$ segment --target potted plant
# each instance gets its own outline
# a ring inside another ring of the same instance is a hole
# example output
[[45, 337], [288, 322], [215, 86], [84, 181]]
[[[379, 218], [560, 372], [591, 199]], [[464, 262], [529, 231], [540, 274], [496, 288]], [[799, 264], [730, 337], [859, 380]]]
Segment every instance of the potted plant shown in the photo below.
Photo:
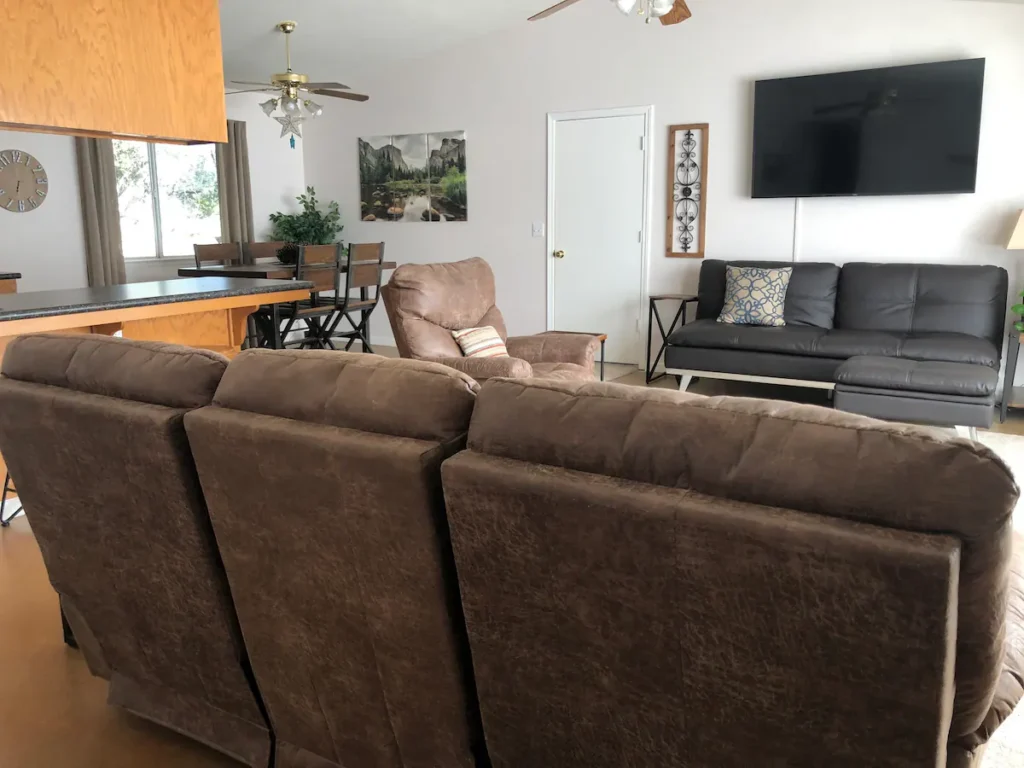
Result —
[[328, 245], [340, 242], [339, 237], [344, 228], [340, 222], [341, 217], [337, 201], [328, 203], [325, 210], [321, 212], [314, 187], [307, 187], [306, 193], [297, 197], [302, 211], [293, 215], [279, 212], [269, 215], [273, 225], [272, 234], [273, 240], [287, 242], [286, 246], [279, 251], [278, 256], [283, 263], [293, 264], [297, 262], [300, 245]]
[[[1013, 314], [1017, 315], [1019, 319], [1014, 325], [1015, 329], [1019, 332], [1024, 333], [1024, 303], [1019, 303], [1010, 308]], [[1024, 290], [1019, 295], [1024, 298]]]

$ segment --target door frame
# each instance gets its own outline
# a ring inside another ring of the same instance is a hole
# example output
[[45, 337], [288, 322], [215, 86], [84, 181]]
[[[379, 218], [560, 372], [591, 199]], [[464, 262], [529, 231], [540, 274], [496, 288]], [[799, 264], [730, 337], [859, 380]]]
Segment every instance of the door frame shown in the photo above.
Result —
[[[651, 243], [651, 219], [654, 173], [654, 148], [653, 141], [655, 109], [653, 105], [641, 106], [554, 113], [548, 113], [547, 174], [546, 269], [546, 291], [547, 295], [546, 328], [550, 331], [559, 329], [554, 328], [555, 304], [554, 284], [555, 280], [554, 269], [555, 192], [556, 186], [555, 162], [557, 146], [557, 125], [562, 122], [629, 116], [644, 116], [643, 152], [644, 174], [642, 212], [640, 284], [637, 293], [637, 367], [644, 367], [642, 335], [645, 327], [644, 313], [648, 298]], [[602, 330], [595, 327], [595, 333]]]

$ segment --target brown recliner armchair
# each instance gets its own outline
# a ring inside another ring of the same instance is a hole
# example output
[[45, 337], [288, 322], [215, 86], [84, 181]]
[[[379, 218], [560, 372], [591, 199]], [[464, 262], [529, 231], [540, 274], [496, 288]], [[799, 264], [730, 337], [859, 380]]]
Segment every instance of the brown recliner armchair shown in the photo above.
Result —
[[[581, 334], [551, 333], [521, 337], [508, 337], [502, 314], [495, 304], [495, 284], [493, 272], [485, 259], [473, 258], [462, 262], [422, 265], [404, 265], [398, 268], [382, 291], [383, 298], [401, 357], [442, 363], [465, 373], [480, 381], [494, 377], [593, 380], [594, 359], [601, 342], [595, 337]], [[509, 358], [466, 358], [451, 332], [481, 326], [493, 326], [506, 342]]]

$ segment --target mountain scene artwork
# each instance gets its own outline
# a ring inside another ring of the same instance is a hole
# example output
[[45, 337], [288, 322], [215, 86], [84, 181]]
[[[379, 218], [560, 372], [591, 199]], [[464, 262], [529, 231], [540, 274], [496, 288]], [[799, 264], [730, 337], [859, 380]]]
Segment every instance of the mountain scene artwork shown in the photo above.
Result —
[[455, 222], [467, 220], [466, 135], [464, 131], [369, 137], [358, 140], [361, 194], [361, 216], [363, 221], [421, 222]]

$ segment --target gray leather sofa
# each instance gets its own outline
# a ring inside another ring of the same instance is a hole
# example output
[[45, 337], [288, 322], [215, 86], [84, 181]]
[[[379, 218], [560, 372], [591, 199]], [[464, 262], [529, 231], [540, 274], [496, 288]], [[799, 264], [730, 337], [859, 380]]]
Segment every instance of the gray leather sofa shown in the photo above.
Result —
[[[1006, 270], [995, 266], [853, 263], [842, 266], [826, 263], [753, 262], [708, 260], [701, 267], [697, 320], [671, 334], [665, 360], [668, 371], [683, 377], [684, 389], [691, 377], [734, 378], [835, 389], [835, 408], [879, 418], [949, 426], [986, 427], [993, 423], [1005, 325], [1008, 278]], [[787, 327], [773, 328], [726, 325], [716, 322], [724, 302], [727, 265], [794, 267], [785, 310]]]

